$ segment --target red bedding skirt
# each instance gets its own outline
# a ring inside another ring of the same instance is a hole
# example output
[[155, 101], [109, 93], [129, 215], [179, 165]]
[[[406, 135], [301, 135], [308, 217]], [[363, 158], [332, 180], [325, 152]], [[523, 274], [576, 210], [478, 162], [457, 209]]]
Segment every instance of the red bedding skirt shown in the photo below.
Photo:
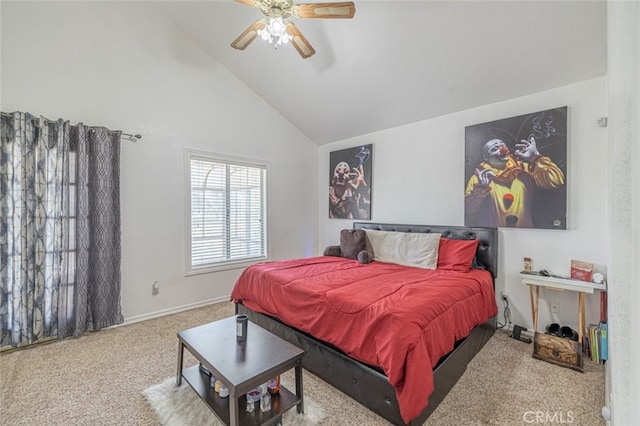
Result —
[[402, 417], [407, 423], [423, 411], [433, 390], [433, 369], [441, 357], [453, 350], [456, 341], [467, 336], [473, 328], [498, 314], [490, 272], [483, 270], [471, 270], [467, 272], [422, 269], [378, 262], [363, 265], [354, 260], [323, 256], [310, 258], [258, 263], [246, 268], [237, 281], [231, 295], [232, 299], [255, 311], [273, 316], [287, 324], [339, 348], [351, 357], [368, 364], [381, 367], [395, 389]]

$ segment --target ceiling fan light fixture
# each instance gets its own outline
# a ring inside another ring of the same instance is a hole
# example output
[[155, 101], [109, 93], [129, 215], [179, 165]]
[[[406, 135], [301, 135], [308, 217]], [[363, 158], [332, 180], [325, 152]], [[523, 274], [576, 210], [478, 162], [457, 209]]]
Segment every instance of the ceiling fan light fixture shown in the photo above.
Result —
[[296, 18], [316, 18], [327, 19], [353, 18], [355, 11], [355, 6], [353, 2], [308, 3], [294, 4], [294, 0], [235, 0], [235, 1], [260, 10], [266, 18], [259, 19], [254, 22], [231, 43], [231, 47], [242, 51], [259, 36], [264, 40], [277, 47], [283, 44], [291, 44], [304, 60], [316, 54], [315, 50], [293, 22], [286, 19], [292, 16]]
[[264, 40], [272, 44], [277, 48], [280, 44], [287, 44], [292, 38], [286, 30], [286, 25], [282, 18], [283, 17], [271, 17], [268, 24], [262, 29], [257, 31], [259, 36]]

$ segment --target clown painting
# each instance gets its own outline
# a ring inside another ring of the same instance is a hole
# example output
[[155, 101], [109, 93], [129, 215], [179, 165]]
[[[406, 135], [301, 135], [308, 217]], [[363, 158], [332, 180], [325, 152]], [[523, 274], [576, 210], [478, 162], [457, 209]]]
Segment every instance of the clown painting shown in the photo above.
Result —
[[371, 182], [372, 144], [336, 151], [330, 153], [329, 196], [329, 218], [367, 220], [371, 219]]
[[566, 175], [567, 153], [567, 106], [539, 112], [466, 127], [465, 132], [465, 226], [473, 226], [554, 229], [566, 229]]

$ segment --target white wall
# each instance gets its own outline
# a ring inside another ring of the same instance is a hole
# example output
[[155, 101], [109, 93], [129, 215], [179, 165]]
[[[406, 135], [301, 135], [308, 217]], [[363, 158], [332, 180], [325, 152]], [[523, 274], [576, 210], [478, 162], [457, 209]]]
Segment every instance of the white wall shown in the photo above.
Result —
[[611, 408], [612, 424], [617, 425], [637, 424], [640, 416], [640, 392], [638, 386], [640, 379], [640, 344], [637, 327], [640, 322], [640, 290], [638, 279], [640, 272], [640, 172], [638, 168], [640, 161], [640, 42], [640, 2], [609, 1], [608, 6], [608, 98], [609, 120], [609, 161], [610, 173], [608, 181], [609, 195], [609, 262], [611, 266], [611, 284], [609, 290], [609, 360], [607, 364], [607, 404]]
[[[336, 150], [373, 142], [372, 220], [378, 222], [445, 225], [462, 225], [464, 221], [464, 136], [465, 126], [557, 107], [568, 106], [568, 158], [567, 175], [568, 197], [568, 230], [500, 229], [499, 275], [496, 285], [497, 296], [504, 288], [509, 293], [513, 323], [532, 328], [528, 288], [520, 283], [519, 275], [525, 255], [532, 258], [536, 269], [544, 268], [559, 274], [568, 274], [571, 258], [606, 265], [606, 209], [607, 153], [605, 129], [597, 127], [596, 119], [606, 116], [605, 78], [599, 78], [548, 91], [346, 140], [320, 147], [318, 178], [319, 183], [320, 251], [327, 245], [339, 243], [339, 229], [351, 228], [351, 221], [327, 218], [327, 178], [329, 171], [329, 152]], [[577, 297], [575, 293], [543, 291], [546, 298], [541, 297], [539, 327], [554, 321], [577, 328]], [[599, 321], [599, 301], [597, 297], [589, 297], [587, 303], [587, 321]], [[560, 306], [560, 314], [551, 314], [549, 300]]]
[[[295, 128], [189, 39], [172, 27], [149, 3], [111, 2], [2, 2], [2, 111], [27, 111], [54, 119], [58, 117], [144, 135], [137, 144], [123, 139], [121, 153], [122, 254], [122, 306], [125, 319], [130, 320], [187, 305], [227, 298], [240, 270], [184, 277], [184, 212], [183, 150], [188, 148], [222, 154], [266, 160], [269, 164], [269, 226], [271, 259], [312, 255], [317, 246], [317, 196], [308, 189], [316, 186], [317, 147]], [[160, 281], [160, 294], [152, 297], [150, 288], [154, 280]]]

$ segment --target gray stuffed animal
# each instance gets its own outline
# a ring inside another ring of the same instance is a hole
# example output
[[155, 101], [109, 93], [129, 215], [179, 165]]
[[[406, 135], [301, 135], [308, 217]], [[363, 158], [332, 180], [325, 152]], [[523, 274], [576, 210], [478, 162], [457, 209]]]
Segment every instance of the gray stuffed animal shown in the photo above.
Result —
[[362, 229], [351, 230], [349, 229], [345, 229], [341, 231], [340, 238], [340, 246], [334, 245], [325, 248], [323, 255], [341, 257], [358, 260], [359, 263], [363, 264], [367, 264], [374, 260], [374, 254], [367, 237], [366, 232]]

